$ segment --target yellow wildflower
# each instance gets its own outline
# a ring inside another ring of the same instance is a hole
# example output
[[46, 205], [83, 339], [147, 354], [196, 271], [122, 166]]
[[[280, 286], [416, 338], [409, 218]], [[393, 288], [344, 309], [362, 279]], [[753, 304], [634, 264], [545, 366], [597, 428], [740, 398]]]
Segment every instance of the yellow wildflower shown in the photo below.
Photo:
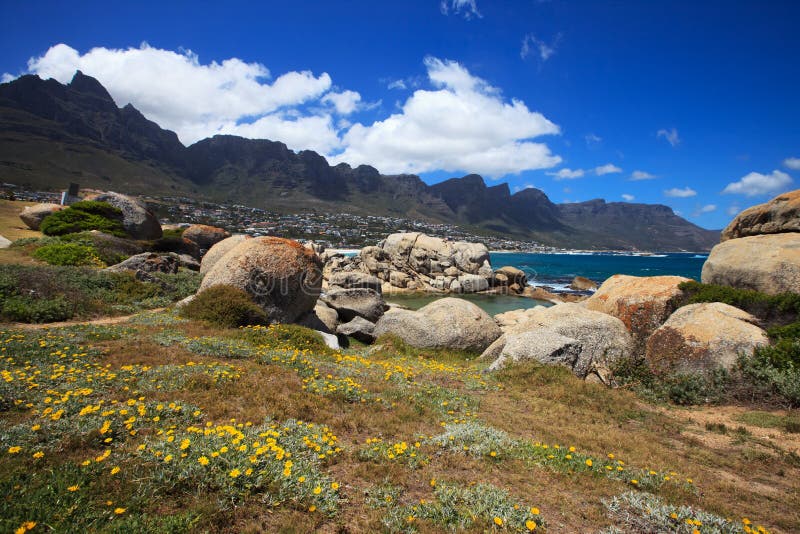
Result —
[[44, 457], [44, 453], [40, 451], [38, 451], [33, 454], [33, 458], [38, 459]]
[[11, 454], [16, 454], [20, 452], [21, 451], [21, 447], [17, 446], [13, 446], [8, 448], [8, 453]]
[[320, 486], [316, 486], [313, 490], [313, 494], [315, 495], [319, 495], [322, 491], [322, 489]]
[[198, 458], [198, 462], [203, 466], [208, 465], [209, 461], [207, 457], [206, 456], [202, 456]]
[[494, 522], [497, 526], [501, 526], [503, 525], [503, 521], [501, 517], [495, 516], [493, 520]]
[[79, 486], [77, 485], [72, 485], [67, 488], [68, 491], [73, 492], [77, 491], [79, 488]]
[[120, 507], [118, 507], [114, 509], [114, 513], [118, 515], [123, 514], [126, 510], [127, 509]]
[[234, 478], [238, 477], [241, 473], [241, 471], [240, 470], [236, 468], [229, 472], [229, 476], [232, 478]]
[[531, 531], [535, 530], [537, 528], [537, 524], [536, 522], [532, 520], [527, 520], [529, 521], [526, 521], [525, 525], [528, 530]]

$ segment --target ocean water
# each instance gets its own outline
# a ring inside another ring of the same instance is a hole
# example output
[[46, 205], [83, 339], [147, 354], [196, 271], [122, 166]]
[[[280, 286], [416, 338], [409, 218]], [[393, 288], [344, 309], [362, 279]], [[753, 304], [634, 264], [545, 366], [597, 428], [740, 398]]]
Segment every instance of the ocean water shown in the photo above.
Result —
[[601, 253], [503, 253], [491, 253], [491, 262], [494, 269], [509, 265], [519, 268], [527, 274], [530, 285], [551, 287], [555, 289], [565, 289], [575, 276], [583, 276], [599, 283], [615, 274], [623, 274], [641, 276], [676, 275], [691, 278], [699, 281], [702, 267], [707, 255], [690, 253], [668, 253], [645, 256]]

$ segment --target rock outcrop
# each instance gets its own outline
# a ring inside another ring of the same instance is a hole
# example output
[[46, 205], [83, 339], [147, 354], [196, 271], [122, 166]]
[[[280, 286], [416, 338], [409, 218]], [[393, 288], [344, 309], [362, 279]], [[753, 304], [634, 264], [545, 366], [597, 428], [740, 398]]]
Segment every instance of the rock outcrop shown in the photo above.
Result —
[[49, 203], [42, 203], [28, 206], [18, 215], [26, 226], [32, 230], [38, 231], [44, 218], [53, 213], [62, 210], [65, 206]]
[[225, 239], [230, 237], [230, 233], [221, 228], [202, 224], [193, 224], [183, 232], [182, 236], [194, 242], [202, 249], [208, 250], [217, 243]]
[[800, 189], [779, 195], [766, 203], [751, 207], [737, 215], [729, 225], [722, 232], [721, 241], [757, 235], [793, 232], [800, 232]]
[[[525, 319], [506, 329], [506, 340], [513, 339], [513, 336], [529, 332], [538, 332], [542, 335], [553, 333], [578, 341], [580, 348], [580, 353], [573, 363], [572, 370], [576, 376], [586, 379], [599, 380], [607, 384], [611, 382], [611, 368], [617, 360], [631, 356], [632, 350], [632, 339], [624, 324], [619, 319], [603, 313], [589, 310], [580, 304], [570, 303], [563, 303], [548, 308], [537, 307], [524, 311]], [[567, 361], [561, 358], [561, 363]]]
[[355, 257], [349, 258], [339, 255], [326, 256], [325, 277], [329, 280], [340, 280], [351, 272], [369, 275], [394, 288], [404, 289], [468, 293], [487, 290], [492, 283], [494, 276], [489, 260], [489, 252], [485, 245], [476, 243], [456, 242], [429, 236], [417, 232], [390, 234], [379, 246], [364, 247]]
[[200, 270], [201, 275], [207, 273], [224, 255], [246, 239], [253, 239], [249, 236], [241, 234], [236, 234], [214, 244], [206, 253], [202, 258]]
[[127, 271], [148, 273], [152, 273], [156, 272], [172, 274], [177, 273], [182, 264], [181, 258], [176, 253], [166, 253], [162, 254], [154, 253], [142, 253], [133, 256], [119, 263], [104, 269], [110, 272], [120, 272]]
[[755, 324], [757, 320], [748, 313], [729, 305], [721, 303], [704, 303], [688, 305], [678, 309], [647, 341], [646, 358], [651, 368], [657, 372], [667, 372], [671, 371], [686, 372], [707, 371], [718, 367], [731, 368], [740, 354], [751, 354], [756, 347], [768, 344], [768, 338], [765, 332]]
[[375, 324], [361, 317], [354, 317], [351, 321], [339, 325], [336, 329], [337, 334], [349, 336], [354, 338], [364, 343], [372, 343], [375, 339], [374, 332], [375, 328]]
[[356, 272], [340, 272], [332, 275], [328, 281], [329, 286], [347, 289], [372, 289], [378, 293], [382, 293], [382, 281], [375, 277], [364, 273]]
[[[512, 363], [534, 360], [544, 364], [560, 364], [572, 370], [582, 351], [582, 346], [579, 340], [564, 336], [550, 329], [539, 329], [506, 336], [502, 347], [497, 352], [497, 356], [489, 367], [488, 371], [496, 371]], [[486, 358], [485, 352], [481, 357]]]
[[800, 232], [785, 233], [753, 236], [727, 240], [715, 246], [703, 266], [701, 279], [703, 283], [724, 285], [742, 289], [751, 289], [770, 294], [776, 294], [784, 292], [800, 293]]
[[582, 276], [575, 276], [569, 286], [571, 290], [572, 289], [578, 291], [585, 291], [596, 290], [598, 287], [597, 283], [592, 280]]
[[122, 224], [126, 232], [134, 239], [150, 240], [162, 237], [162, 228], [157, 218], [146, 206], [142, 201], [129, 196], [113, 192], [106, 192], [93, 197], [91, 200], [108, 203], [121, 210], [123, 218]]
[[371, 322], [377, 321], [383, 314], [386, 308], [386, 305], [380, 293], [372, 289], [366, 288], [353, 288], [349, 289], [337, 288], [333, 288], [323, 294], [321, 300], [331, 308], [336, 311], [341, 322], [348, 322], [357, 317], [361, 317]]
[[682, 292], [678, 287], [681, 283], [691, 279], [678, 276], [637, 277], [617, 274], [607, 279], [602, 285], [585, 303], [587, 309], [608, 314], [621, 320], [632, 334], [637, 345], [642, 348], [648, 337], [665, 322], [676, 308]]
[[314, 308], [321, 291], [321, 262], [316, 254], [295, 241], [273, 237], [259, 237], [242, 241], [232, 248], [207, 271], [199, 289], [202, 290], [218, 284], [225, 284], [240, 288], [249, 294], [257, 304], [263, 308], [270, 322], [293, 322]]
[[393, 309], [386, 312], [377, 323], [374, 332], [376, 338], [386, 333], [394, 334], [410, 345], [419, 348], [446, 348], [477, 352], [482, 352], [501, 335], [501, 331], [492, 318], [477, 306], [463, 299], [447, 297], [435, 301], [416, 311]]

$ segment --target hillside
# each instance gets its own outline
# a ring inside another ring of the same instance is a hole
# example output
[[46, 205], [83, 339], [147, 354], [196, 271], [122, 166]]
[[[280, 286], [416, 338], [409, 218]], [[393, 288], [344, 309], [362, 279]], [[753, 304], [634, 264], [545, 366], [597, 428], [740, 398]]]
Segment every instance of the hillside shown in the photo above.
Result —
[[280, 212], [321, 211], [384, 215], [458, 224], [478, 230], [565, 247], [659, 250], [707, 250], [718, 241], [718, 232], [705, 230], [675, 215], [668, 206], [593, 201], [574, 204], [553, 204], [541, 190], [528, 189], [512, 194], [506, 183], [488, 187], [479, 175], [470, 175], [429, 186], [415, 175], [386, 176], [369, 166], [329, 165], [323, 156], [311, 151], [293, 152], [280, 142], [246, 139], [233, 136], [215, 136], [184, 148], [175, 134], [148, 120], [130, 104], [120, 109], [98, 81], [78, 71], [69, 85], [28, 75], [0, 86], [0, 181], [35, 188], [63, 188], [70, 182], [79, 182], [82, 186], [156, 195], [186, 195], [227, 203], [239, 203]]

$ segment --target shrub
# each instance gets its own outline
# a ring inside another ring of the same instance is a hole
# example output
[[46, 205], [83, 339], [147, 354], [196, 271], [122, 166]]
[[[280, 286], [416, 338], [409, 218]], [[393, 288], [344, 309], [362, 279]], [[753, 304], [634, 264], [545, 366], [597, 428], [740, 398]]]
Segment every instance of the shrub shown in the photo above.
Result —
[[103, 263], [97, 255], [94, 248], [85, 244], [75, 243], [53, 243], [41, 247], [35, 250], [32, 256], [52, 265], [69, 265], [76, 266], [91, 265], [103, 267]]
[[122, 210], [104, 202], [88, 201], [80, 201], [63, 210], [55, 212], [49, 215], [41, 222], [40, 230], [47, 236], [57, 236], [91, 230], [98, 230], [119, 237], [126, 237], [127, 235], [122, 224]]
[[179, 228], [174, 228], [164, 229], [162, 233], [162, 238], [182, 238], [183, 233], [185, 230], [185, 228], [181, 227]]
[[199, 273], [181, 272], [175, 275], [157, 274], [158, 283], [150, 283], [137, 280], [132, 273], [114, 273], [81, 267], [59, 266], [2, 265], [0, 269], [0, 321], [45, 322], [68, 319], [74, 316], [110, 315], [122, 313], [132, 313], [143, 309], [165, 306], [194, 292], [200, 281]]
[[74, 309], [62, 296], [46, 299], [37, 299], [26, 296], [14, 295], [4, 299], [0, 311], [0, 318], [10, 321], [29, 323], [43, 323], [67, 320], [73, 316]]
[[684, 293], [684, 300], [683, 304], [719, 302], [731, 305], [744, 310], [767, 323], [785, 324], [794, 321], [800, 313], [800, 294], [786, 293], [775, 295], [770, 295], [756, 291], [740, 289], [725, 286], [706, 284], [693, 281], [683, 282], [679, 287]]
[[[737, 396], [745, 400], [783, 404], [792, 407], [800, 407], [800, 366], [790, 363], [790, 357], [780, 349], [781, 342], [775, 347], [764, 347], [756, 350], [752, 356], [742, 356], [738, 361], [738, 370], [749, 387], [739, 391]], [[800, 350], [795, 340], [793, 349], [795, 357]]]
[[234, 327], [267, 323], [266, 313], [255, 303], [247, 293], [236, 287], [225, 285], [217, 285], [200, 292], [190, 303], [182, 308], [181, 314], [187, 318], [205, 321], [218, 326], [227, 327]]

